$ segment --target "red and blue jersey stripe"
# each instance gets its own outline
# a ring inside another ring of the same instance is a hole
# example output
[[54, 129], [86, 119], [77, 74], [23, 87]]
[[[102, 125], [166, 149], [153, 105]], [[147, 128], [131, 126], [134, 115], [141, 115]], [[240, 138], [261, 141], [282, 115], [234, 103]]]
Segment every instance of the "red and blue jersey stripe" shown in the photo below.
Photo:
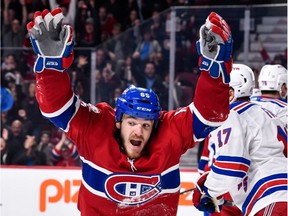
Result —
[[232, 177], [237, 177], [242, 178], [246, 175], [249, 168], [251, 162], [247, 159], [242, 157], [232, 156], [219, 156], [214, 163], [211, 168], [215, 173]]
[[232, 109], [236, 111], [239, 114], [243, 113], [245, 111], [253, 106], [257, 105], [250, 102], [245, 101], [247, 102], [240, 101], [242, 102], [236, 102], [230, 105], [230, 109], [232, 110]]
[[283, 101], [279, 99], [276, 99], [263, 96], [253, 96], [252, 98], [251, 96], [251, 101], [267, 102], [275, 104], [278, 106], [283, 108], [287, 106], [287, 102]]
[[287, 192], [288, 188], [288, 173], [281, 173], [279, 174], [272, 175], [261, 179], [256, 183], [248, 195], [242, 206], [242, 211], [244, 215], [249, 215], [253, 207], [258, 201], [267, 196], [278, 191], [286, 190]]

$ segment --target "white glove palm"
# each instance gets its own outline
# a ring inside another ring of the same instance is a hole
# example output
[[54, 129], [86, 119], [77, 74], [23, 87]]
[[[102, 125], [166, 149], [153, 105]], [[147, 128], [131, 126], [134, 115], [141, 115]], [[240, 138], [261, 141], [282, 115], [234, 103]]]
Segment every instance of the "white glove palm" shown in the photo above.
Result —
[[62, 71], [67, 68], [72, 64], [73, 58], [73, 49], [74, 43], [72, 39], [72, 30], [71, 26], [67, 25], [62, 26], [63, 15], [61, 10], [59, 7], [50, 13], [47, 9], [42, 12], [35, 12], [34, 17], [34, 22], [30, 22], [27, 27], [30, 37], [31, 42], [35, 52], [39, 55], [35, 63], [34, 68], [35, 72], [42, 72], [44, 68], [53, 69], [60, 71]]

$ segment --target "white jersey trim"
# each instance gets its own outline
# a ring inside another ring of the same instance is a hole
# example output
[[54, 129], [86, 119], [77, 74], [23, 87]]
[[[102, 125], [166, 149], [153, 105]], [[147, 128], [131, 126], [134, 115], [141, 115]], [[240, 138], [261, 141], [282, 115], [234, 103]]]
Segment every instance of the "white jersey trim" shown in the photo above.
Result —
[[214, 127], [218, 127], [222, 125], [224, 123], [222, 122], [212, 122], [205, 119], [197, 109], [194, 105], [194, 103], [191, 103], [189, 106], [190, 109], [192, 113], [196, 113], [195, 114], [202, 123], [206, 125]]
[[73, 94], [69, 101], [61, 108], [58, 110], [54, 112], [50, 113], [46, 113], [42, 111], [41, 110], [42, 115], [48, 118], [51, 118], [56, 117], [60, 115], [68, 109], [73, 103], [75, 94]]

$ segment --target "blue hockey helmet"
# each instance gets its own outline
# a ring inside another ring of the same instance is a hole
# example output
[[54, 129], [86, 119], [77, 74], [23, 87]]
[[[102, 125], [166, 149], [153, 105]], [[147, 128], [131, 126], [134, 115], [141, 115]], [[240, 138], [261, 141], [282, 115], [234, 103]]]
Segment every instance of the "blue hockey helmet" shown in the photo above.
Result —
[[138, 118], [142, 118], [148, 120], [155, 120], [156, 122], [155, 126], [156, 124], [160, 114], [161, 108], [159, 102], [158, 96], [156, 94], [152, 89], [148, 89], [137, 87], [133, 86], [135, 85], [130, 85], [122, 94], [117, 100], [116, 103], [116, 122], [120, 122], [123, 114], [125, 114]]

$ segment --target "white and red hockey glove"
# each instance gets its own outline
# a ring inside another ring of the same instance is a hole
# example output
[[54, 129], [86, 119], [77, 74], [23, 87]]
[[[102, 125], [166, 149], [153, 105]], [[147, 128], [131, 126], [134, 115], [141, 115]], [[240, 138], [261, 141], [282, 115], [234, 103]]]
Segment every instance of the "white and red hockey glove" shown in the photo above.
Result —
[[49, 69], [53, 69], [62, 72], [72, 64], [74, 57], [73, 49], [74, 45], [72, 31], [72, 27], [68, 25], [62, 26], [63, 15], [61, 9], [57, 8], [50, 13], [46, 8], [42, 13], [39, 11], [35, 12], [34, 17], [34, 21], [27, 24], [27, 28], [33, 48], [35, 52], [38, 56], [34, 66], [34, 71], [39, 73], [43, 71], [45, 68]]
[[231, 34], [230, 28], [226, 21], [220, 16], [216, 12], [211, 12], [207, 18], [205, 24], [201, 26], [199, 34], [200, 34], [200, 39], [196, 43], [197, 47], [197, 51], [200, 56], [199, 61], [199, 66], [200, 70], [204, 70], [210, 72], [211, 77], [216, 78], [222, 76], [223, 82], [226, 84], [230, 82], [230, 73], [232, 69], [232, 54], [233, 40]]
[[206, 172], [200, 176], [196, 183], [196, 188], [193, 192], [192, 200], [194, 204], [194, 205], [198, 210], [210, 213], [217, 212], [219, 213], [224, 202], [223, 197], [217, 197], [217, 199], [212, 197], [208, 194], [207, 189], [204, 185], [204, 184], [209, 173], [209, 172], [210, 171]]

